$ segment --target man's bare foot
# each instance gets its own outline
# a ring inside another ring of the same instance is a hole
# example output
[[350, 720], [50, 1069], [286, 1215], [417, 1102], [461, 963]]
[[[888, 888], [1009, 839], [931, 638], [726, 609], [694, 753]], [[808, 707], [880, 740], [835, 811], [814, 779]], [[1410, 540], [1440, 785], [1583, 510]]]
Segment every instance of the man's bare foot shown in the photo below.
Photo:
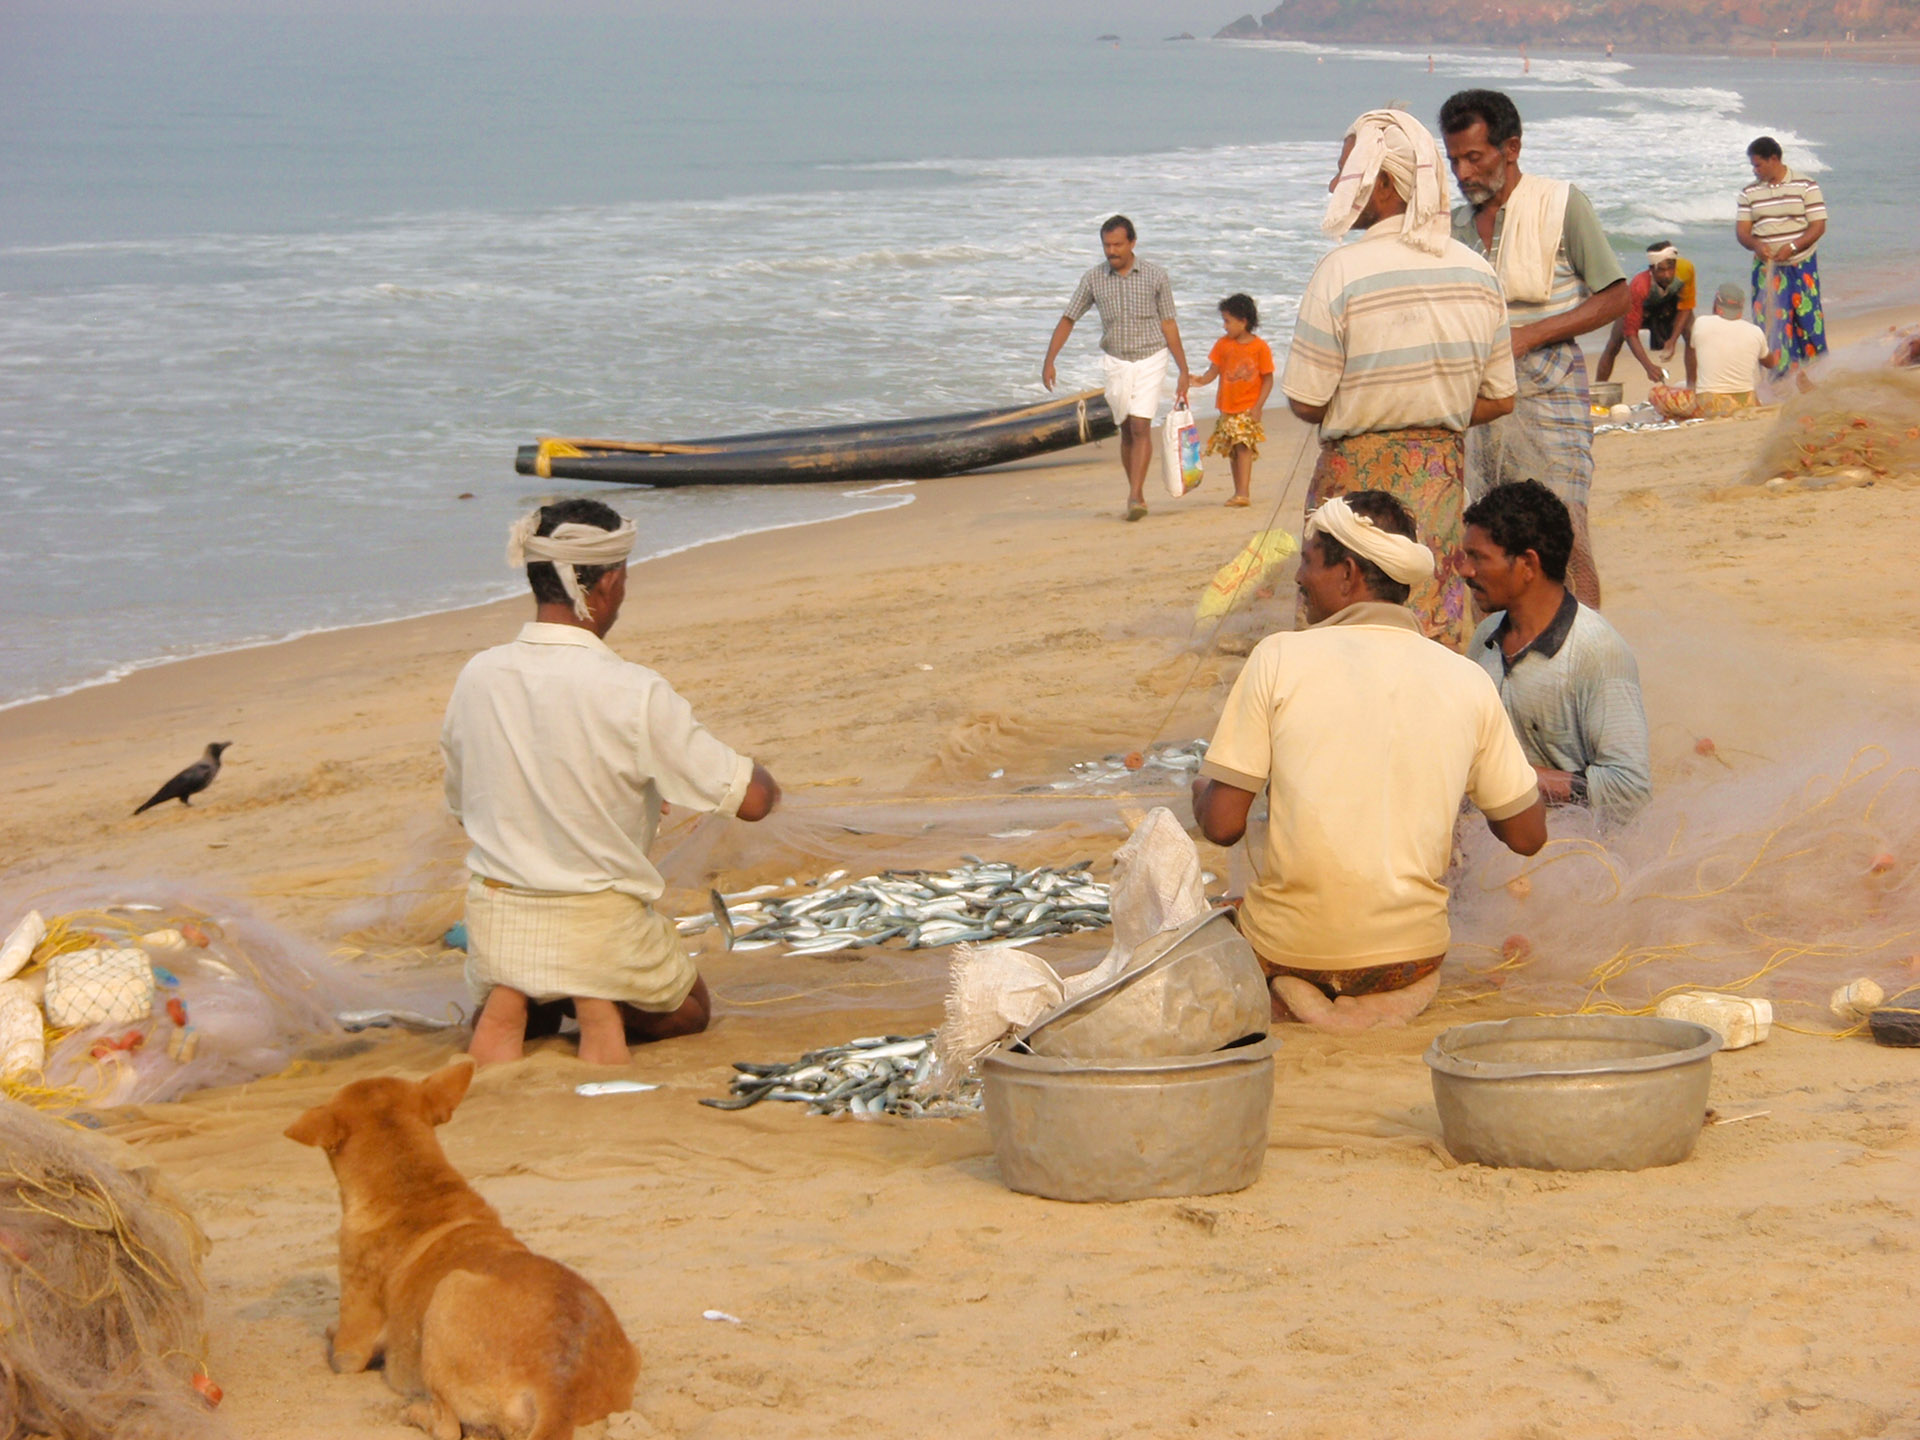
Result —
[[584, 1063], [624, 1067], [630, 1060], [624, 1020], [619, 1006], [615, 1001], [598, 998], [576, 997], [574, 1003], [579, 1027], [579, 1057]]
[[1342, 996], [1330, 1001], [1318, 987], [1296, 977], [1281, 975], [1270, 980], [1271, 988], [1300, 1022], [1327, 1033], [1351, 1034], [1377, 1027], [1398, 1028], [1406, 1025], [1430, 1005], [1440, 985], [1438, 970], [1418, 982], [1400, 989], [1361, 996]]
[[495, 986], [489, 993], [481, 1013], [476, 1021], [468, 1052], [480, 1066], [517, 1061], [523, 1057], [529, 1002], [524, 994], [503, 986]]

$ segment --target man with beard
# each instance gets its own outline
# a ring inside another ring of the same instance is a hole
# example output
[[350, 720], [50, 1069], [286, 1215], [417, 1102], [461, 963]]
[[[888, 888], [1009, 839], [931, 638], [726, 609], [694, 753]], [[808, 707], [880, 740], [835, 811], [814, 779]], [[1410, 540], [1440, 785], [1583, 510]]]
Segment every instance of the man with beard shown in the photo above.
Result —
[[1453, 211], [1453, 237], [1488, 257], [1501, 280], [1509, 313], [1519, 389], [1513, 413], [1469, 436], [1468, 493], [1475, 498], [1501, 482], [1537, 477], [1567, 504], [1575, 535], [1568, 584], [1582, 604], [1599, 607], [1600, 584], [1588, 533], [1588, 497], [1592, 476], [1590, 396], [1578, 336], [1610, 325], [1628, 309], [1627, 280], [1587, 197], [1570, 183], [1521, 174], [1521, 118], [1509, 96], [1492, 90], [1465, 90], [1447, 99], [1439, 117], [1451, 168], [1467, 204]]

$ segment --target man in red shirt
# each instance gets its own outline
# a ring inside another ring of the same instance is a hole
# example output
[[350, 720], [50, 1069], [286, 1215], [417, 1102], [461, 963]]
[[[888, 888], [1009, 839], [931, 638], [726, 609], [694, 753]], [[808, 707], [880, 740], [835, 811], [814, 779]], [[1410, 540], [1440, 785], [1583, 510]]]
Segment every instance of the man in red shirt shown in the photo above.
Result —
[[1596, 372], [1597, 381], [1607, 381], [1623, 343], [1628, 346], [1654, 384], [1666, 383], [1668, 378], [1640, 337], [1643, 329], [1659, 360], [1668, 360], [1681, 339], [1686, 342], [1686, 383], [1689, 390], [1695, 387], [1697, 364], [1692, 338], [1696, 293], [1695, 269], [1669, 241], [1659, 241], [1647, 248], [1648, 268], [1631, 278], [1628, 287], [1628, 309], [1613, 327]]

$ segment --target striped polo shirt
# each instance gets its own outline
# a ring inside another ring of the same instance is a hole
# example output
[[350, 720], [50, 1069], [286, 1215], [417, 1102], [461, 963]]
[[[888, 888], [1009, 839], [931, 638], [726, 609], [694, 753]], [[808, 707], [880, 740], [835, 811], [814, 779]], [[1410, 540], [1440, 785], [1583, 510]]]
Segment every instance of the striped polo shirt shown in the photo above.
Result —
[[[1777, 183], [1757, 181], [1744, 187], [1739, 196], [1737, 221], [1749, 224], [1754, 239], [1771, 243], [1793, 242], [1815, 222], [1827, 220], [1827, 212], [1822, 193], [1817, 182], [1788, 170], [1784, 179]], [[1818, 244], [1806, 247], [1793, 258], [1799, 264], [1814, 255]]]
[[1303, 296], [1280, 388], [1301, 404], [1328, 407], [1320, 429], [1324, 441], [1362, 433], [1428, 427], [1466, 431], [1476, 397], [1501, 398], [1515, 395], [1516, 381], [1507, 314], [1498, 279], [1486, 261], [1453, 239], [1438, 256], [1400, 242], [1401, 215], [1377, 222], [1358, 239], [1337, 247], [1318, 263]]
[[[1570, 186], [1549, 296], [1544, 303], [1509, 302], [1508, 317], [1512, 325], [1531, 324], [1572, 310], [1596, 293], [1627, 278], [1587, 196], [1576, 186]], [[1453, 237], [1482, 254], [1473, 205], [1456, 207], [1452, 215]], [[1497, 268], [1504, 234], [1505, 212], [1504, 205], [1495, 215], [1491, 250], [1485, 252]]]
[[1103, 323], [1101, 350], [1117, 359], [1132, 362], [1144, 360], [1168, 348], [1161, 322], [1175, 320], [1176, 314], [1169, 276], [1164, 268], [1136, 257], [1130, 270], [1121, 276], [1105, 262], [1084, 273], [1063, 314], [1077, 322], [1090, 308], [1097, 306]]

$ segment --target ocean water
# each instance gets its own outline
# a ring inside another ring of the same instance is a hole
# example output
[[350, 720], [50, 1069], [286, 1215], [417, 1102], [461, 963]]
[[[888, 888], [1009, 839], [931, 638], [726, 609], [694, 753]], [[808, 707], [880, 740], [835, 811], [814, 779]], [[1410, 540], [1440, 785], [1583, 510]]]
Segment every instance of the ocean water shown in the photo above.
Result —
[[[1821, 255], [1835, 307], [1912, 298], [1910, 186], [1920, 155], [1920, 79], [1905, 67], [1541, 56], [1426, 53], [1133, 39], [1096, 45], [1085, 23], [1005, 14], [986, 27], [878, 12], [806, 25], [772, 13], [750, 28], [696, 16], [127, 15], [47, 7], [0, 19], [0, 594], [0, 705], [58, 692], [171, 658], [518, 593], [501, 557], [507, 520], [547, 489], [512, 473], [513, 448], [543, 432], [660, 438], [1021, 402], [1039, 394], [1037, 363], [1060, 305], [1097, 251], [1097, 221], [1122, 209], [1141, 225], [1141, 251], [1172, 269], [1190, 354], [1201, 356], [1218, 332], [1212, 302], [1233, 289], [1254, 293], [1278, 353], [1301, 285], [1326, 244], [1317, 227], [1340, 133], [1357, 110], [1394, 99], [1427, 116], [1461, 84], [1503, 85], [1526, 115], [1526, 165], [1580, 182], [1628, 261], [1651, 239], [1674, 238], [1700, 263], [1704, 284], [1746, 274], [1730, 228], [1748, 138], [1770, 131], [1825, 185], [1835, 216]], [[806, 489], [599, 492], [641, 520], [644, 554], [904, 501], [904, 492]], [[1094, 384], [1096, 320], [1069, 344], [1062, 381]]]

